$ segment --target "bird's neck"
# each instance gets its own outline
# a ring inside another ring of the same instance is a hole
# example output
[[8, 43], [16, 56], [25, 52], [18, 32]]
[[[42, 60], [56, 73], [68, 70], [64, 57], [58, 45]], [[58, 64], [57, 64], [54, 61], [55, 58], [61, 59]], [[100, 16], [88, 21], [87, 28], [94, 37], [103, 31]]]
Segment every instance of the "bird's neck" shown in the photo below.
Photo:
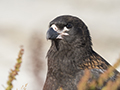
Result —
[[[69, 74], [73, 75], [77, 72], [79, 72], [79, 70], [88, 69], [92, 69], [94, 68], [99, 69], [99, 68], [103, 69], [107, 69], [107, 65], [103, 58], [101, 57], [96, 53], [92, 50], [92, 47], [87, 47], [87, 46], [85, 47], [81, 46], [83, 47], [78, 47], [68, 46], [70, 45], [57, 41], [60, 43], [54, 42], [53, 42], [47, 54], [48, 60], [48, 68], [49, 70], [47, 71], [51, 71], [53, 73], [63, 72]], [[57, 44], [57, 48], [56, 46]], [[71, 72], [72, 71], [74, 72]]]
[[[87, 44], [84, 44], [84, 45], [82, 43], [79, 44], [79, 43], [68, 43], [60, 40], [55, 40], [50, 43], [53, 43], [51, 44], [50, 50], [57, 51], [58, 52], [62, 50], [70, 50], [71, 52], [72, 50], [75, 51], [75, 50], [78, 50], [81, 51], [81, 50], [84, 50], [84, 51], [82, 51], [84, 53], [86, 51], [88, 52], [88, 51], [91, 51], [92, 50], [92, 47], [91, 46], [92, 46], [92, 43], [91, 42], [88, 42]], [[85, 50], [84, 49], [85, 49]]]
[[91, 45], [86, 46], [88, 45], [84, 46], [73, 46], [68, 43], [63, 42], [56, 40], [58, 41], [52, 41], [52, 44], [47, 54], [48, 59], [53, 60], [54, 58], [54, 60], [58, 58], [61, 59], [67, 58], [65, 59], [69, 60], [67, 59], [71, 60], [69, 59], [80, 60], [78, 61], [83, 62], [85, 58], [91, 57], [90, 56], [91, 54], [89, 53], [92, 53], [92, 49]]

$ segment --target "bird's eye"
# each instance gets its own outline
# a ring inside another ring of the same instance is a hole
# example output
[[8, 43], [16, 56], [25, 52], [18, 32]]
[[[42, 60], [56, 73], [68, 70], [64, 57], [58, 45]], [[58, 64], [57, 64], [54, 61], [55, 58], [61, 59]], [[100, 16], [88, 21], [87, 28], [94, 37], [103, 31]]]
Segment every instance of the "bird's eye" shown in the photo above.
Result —
[[70, 23], [69, 23], [65, 26], [69, 29], [72, 28], [72, 24]]

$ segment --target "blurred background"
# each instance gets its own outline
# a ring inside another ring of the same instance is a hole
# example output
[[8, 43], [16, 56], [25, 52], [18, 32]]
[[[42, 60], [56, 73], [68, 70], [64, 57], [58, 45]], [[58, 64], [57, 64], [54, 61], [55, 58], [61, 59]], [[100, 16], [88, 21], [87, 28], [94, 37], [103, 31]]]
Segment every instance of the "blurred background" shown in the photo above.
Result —
[[[77, 16], [83, 20], [85, 22], [89, 29], [91, 34], [93, 45], [94, 50], [96, 51], [102, 56], [109, 62], [113, 65], [116, 61], [118, 58], [120, 54], [120, 0], [65, 0], [31, 0], [0, 0], [0, 90], [4, 90], [3, 86], [7, 86], [6, 84], [10, 70], [11, 69], [13, 69], [14, 65], [15, 65], [17, 56], [20, 49], [20, 46], [23, 45], [25, 50], [23, 57], [23, 62], [20, 69], [19, 75], [17, 75], [16, 79], [13, 83], [14, 87], [13, 90], [17, 90], [16, 89], [20, 90], [21, 87], [27, 83], [28, 83], [27, 90], [42, 90], [43, 85], [45, 80], [47, 70], [47, 66], [46, 53], [50, 46], [50, 41], [47, 41], [45, 35], [48, 28], [49, 22], [57, 16], [63, 15], [66, 14]], [[116, 68], [120, 71], [120, 67]]]

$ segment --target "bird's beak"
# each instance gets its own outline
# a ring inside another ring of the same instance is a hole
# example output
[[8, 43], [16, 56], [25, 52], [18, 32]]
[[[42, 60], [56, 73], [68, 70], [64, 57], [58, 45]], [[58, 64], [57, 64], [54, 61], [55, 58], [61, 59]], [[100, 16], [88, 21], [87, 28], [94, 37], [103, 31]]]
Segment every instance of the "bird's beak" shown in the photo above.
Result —
[[55, 31], [51, 26], [47, 32], [47, 36], [46, 34], [47, 41], [48, 39], [52, 40], [57, 38], [59, 34], [57, 31]]
[[59, 30], [55, 24], [53, 24], [49, 29], [47, 32], [47, 33], [46, 37], [48, 41], [48, 39], [51, 40], [60, 39], [58, 40], [63, 39], [64, 34], [65, 35], [70, 35], [64, 31], [69, 31], [66, 27], [62, 30]]

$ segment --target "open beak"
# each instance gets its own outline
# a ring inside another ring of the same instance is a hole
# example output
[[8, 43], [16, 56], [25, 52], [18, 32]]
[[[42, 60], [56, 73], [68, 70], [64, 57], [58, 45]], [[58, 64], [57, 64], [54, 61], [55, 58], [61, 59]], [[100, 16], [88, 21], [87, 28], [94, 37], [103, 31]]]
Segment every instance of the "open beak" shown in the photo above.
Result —
[[62, 35], [63, 36], [66, 35], [70, 35], [64, 31], [68, 31], [68, 30], [65, 26], [63, 30], [59, 30], [55, 24], [53, 24], [49, 29], [47, 32], [46, 38], [48, 39], [46, 40], [52, 40], [59, 39], [63, 39]]

